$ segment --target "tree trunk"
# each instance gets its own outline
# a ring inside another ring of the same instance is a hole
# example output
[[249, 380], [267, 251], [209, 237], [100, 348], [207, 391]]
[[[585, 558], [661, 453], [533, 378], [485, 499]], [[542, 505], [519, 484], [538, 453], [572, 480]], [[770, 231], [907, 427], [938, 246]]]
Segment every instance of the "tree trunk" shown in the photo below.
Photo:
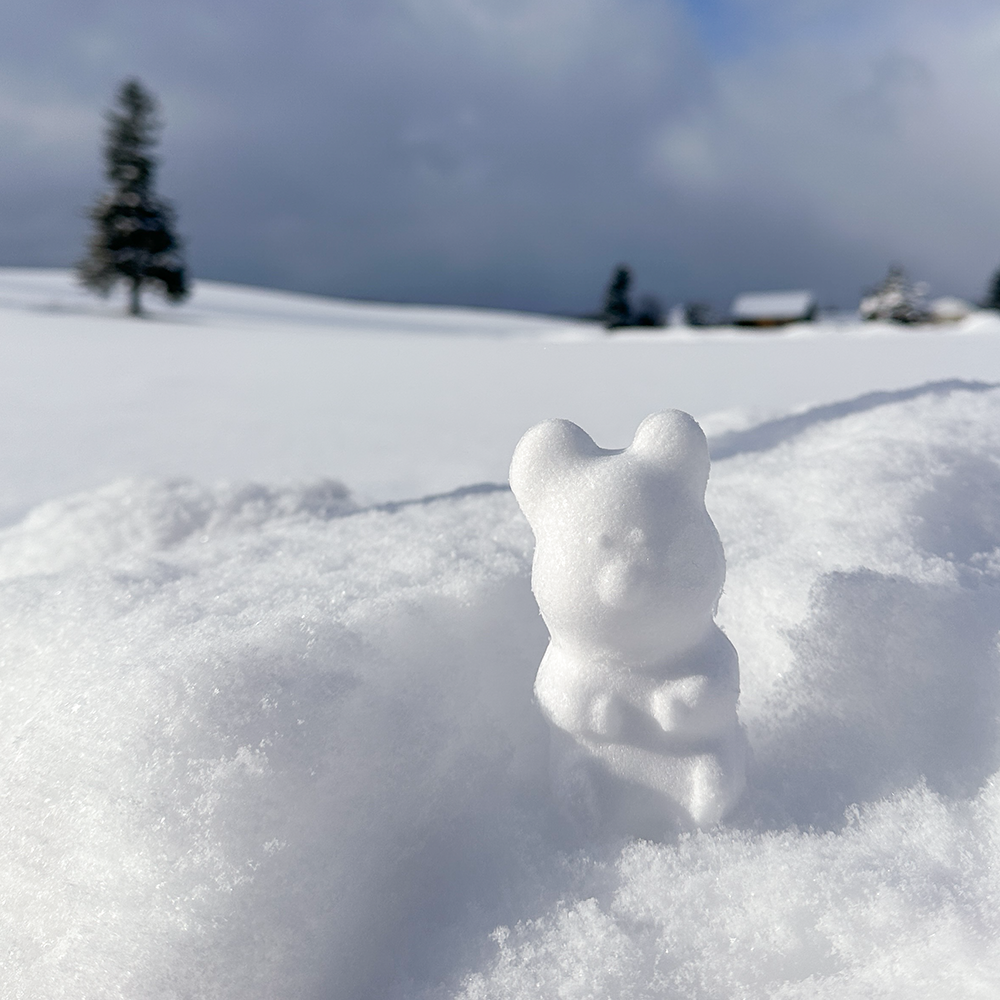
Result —
[[133, 316], [142, 316], [140, 296], [141, 278], [134, 276], [131, 280], [129, 314]]

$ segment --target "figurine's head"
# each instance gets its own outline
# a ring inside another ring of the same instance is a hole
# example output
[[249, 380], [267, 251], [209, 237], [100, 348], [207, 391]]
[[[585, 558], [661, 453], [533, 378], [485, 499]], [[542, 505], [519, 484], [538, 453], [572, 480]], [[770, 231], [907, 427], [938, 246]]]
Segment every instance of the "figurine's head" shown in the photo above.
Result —
[[652, 663], [695, 644], [709, 626], [724, 582], [725, 562], [721, 544], [704, 504], [709, 468], [708, 444], [699, 425], [687, 413], [672, 410], [648, 416], [640, 425], [630, 446], [623, 450], [603, 450], [578, 426], [566, 420], [549, 420], [530, 429], [516, 447], [509, 474], [512, 489], [537, 539], [531, 584], [554, 641]]

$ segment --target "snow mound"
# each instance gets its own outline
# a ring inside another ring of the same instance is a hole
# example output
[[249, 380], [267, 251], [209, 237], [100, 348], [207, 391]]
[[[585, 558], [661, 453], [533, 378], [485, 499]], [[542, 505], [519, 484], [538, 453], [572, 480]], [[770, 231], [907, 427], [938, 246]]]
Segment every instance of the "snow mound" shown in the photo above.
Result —
[[796, 423], [768, 439], [732, 438], [713, 470], [706, 502], [728, 553], [728, 580], [717, 619], [741, 653], [742, 713], [754, 755], [743, 805], [726, 825], [666, 842], [573, 839], [548, 804], [546, 723], [532, 696], [533, 676], [548, 639], [530, 592], [531, 532], [507, 491], [483, 491], [354, 512], [341, 488], [254, 488], [258, 499], [181, 482], [126, 482], [38, 509], [0, 536], [0, 877], [0, 977], [5, 993], [30, 1000], [92, 998], [571, 997], [986, 997], [1000, 993], [1000, 799], [997, 722], [1000, 711], [1000, 391], [953, 390], [888, 396], [869, 408]]
[[624, 847], [614, 862], [591, 865], [571, 897], [539, 917], [494, 933], [498, 954], [488, 972], [471, 975], [457, 995], [467, 1000], [490, 1000], [568, 995], [581, 1000], [744, 997], [792, 1000], [865, 1000], [872, 997], [924, 1000], [997, 996], [1000, 982], [995, 943], [1000, 927], [995, 849], [1000, 835], [1000, 792], [995, 782], [971, 803], [951, 804], [920, 786], [855, 814], [840, 834], [786, 832], [758, 834], [727, 830], [694, 836], [668, 848], [637, 841]]
[[31, 997], [146, 997], [374, 995], [395, 970], [385, 956], [419, 953], [435, 929], [434, 908], [453, 919], [476, 875], [478, 857], [503, 858], [512, 798], [531, 795], [536, 761], [544, 759], [543, 724], [525, 709], [545, 636], [530, 597], [527, 573], [529, 534], [507, 493], [335, 517], [344, 498], [326, 485], [294, 492], [201, 490], [188, 483], [118, 485], [39, 510], [3, 535], [0, 801], [6, 817], [2, 839], [0, 980], [12, 995]]
[[38, 573], [54, 573], [83, 564], [94, 564], [118, 556], [138, 556], [171, 549], [195, 536], [204, 543], [220, 534], [246, 532], [274, 520], [326, 519], [355, 512], [358, 508], [341, 482], [322, 480], [300, 487], [271, 487], [255, 483], [222, 486], [212, 491], [186, 479], [116, 482], [100, 490], [46, 503], [32, 510], [23, 522], [0, 534], [0, 578]]
[[563, 995], [582, 997], [918, 998], [992, 996], [1000, 990], [1000, 970], [994, 943], [1000, 935], [1000, 796], [998, 730], [1000, 705], [1000, 392], [904, 393], [864, 412], [801, 425], [767, 449], [748, 435], [747, 450], [715, 465], [707, 499], [727, 550], [729, 577], [718, 618], [741, 652], [742, 715], [755, 755], [743, 812], [728, 828], [689, 836], [668, 845], [630, 843], [613, 858], [592, 851], [580, 859], [574, 888], [550, 908], [496, 931], [493, 963], [468, 976], [458, 995], [475, 1000]]

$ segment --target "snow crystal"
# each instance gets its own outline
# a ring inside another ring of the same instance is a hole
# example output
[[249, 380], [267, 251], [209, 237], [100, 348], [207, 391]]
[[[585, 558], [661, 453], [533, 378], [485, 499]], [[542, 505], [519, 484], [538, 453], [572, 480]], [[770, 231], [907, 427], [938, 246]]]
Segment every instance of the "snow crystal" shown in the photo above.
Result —
[[511, 467], [511, 487], [536, 536], [531, 585], [552, 638], [535, 678], [535, 693], [553, 728], [552, 762], [555, 793], [584, 824], [655, 837], [682, 825], [706, 825], [719, 821], [735, 804], [744, 787], [745, 741], [736, 716], [739, 681], [736, 651], [713, 621], [726, 571], [720, 539], [703, 503], [709, 470], [708, 443], [691, 416], [675, 410], [652, 415], [641, 423], [629, 448], [618, 451], [601, 450], [577, 424], [555, 419], [529, 429], [516, 448]]

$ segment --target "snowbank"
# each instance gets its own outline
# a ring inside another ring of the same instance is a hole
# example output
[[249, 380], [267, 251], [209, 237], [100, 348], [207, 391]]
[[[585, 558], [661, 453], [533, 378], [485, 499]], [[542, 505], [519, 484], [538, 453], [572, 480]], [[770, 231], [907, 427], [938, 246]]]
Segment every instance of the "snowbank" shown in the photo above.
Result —
[[744, 719], [756, 754], [746, 808], [731, 828], [665, 845], [630, 844], [613, 857], [580, 856], [580, 884], [552, 907], [496, 934], [497, 957], [467, 980], [461, 995], [474, 998], [567, 995], [583, 997], [992, 997], [1000, 988], [995, 942], [1000, 932], [1000, 792], [997, 733], [1000, 688], [997, 637], [1000, 626], [999, 393], [955, 390], [945, 396], [931, 392], [817, 425], [767, 450], [738, 454], [716, 465], [708, 497], [731, 564], [720, 617], [741, 653]]
[[742, 715], [754, 754], [744, 809], [725, 827], [668, 843], [574, 841], [547, 804], [544, 724], [530, 690], [547, 639], [529, 590], [530, 533], [508, 491], [484, 488], [421, 501], [364, 507], [331, 482], [304, 487], [199, 487], [187, 481], [131, 481], [49, 504], [0, 533], [0, 799], [7, 821], [0, 830], [0, 979], [9, 995], [27, 998], [300, 997], [889, 997], [992, 996], [1000, 992], [1000, 798], [997, 727], [1000, 704], [1000, 390], [953, 384], [894, 394], [728, 437], [713, 470], [707, 501], [726, 548], [730, 571], [718, 618], [741, 653]]
[[506, 495], [483, 495], [345, 516], [327, 487], [266, 498], [253, 509], [186, 484], [133, 483], [42, 509], [3, 537], [2, 792], [4, 825], [0, 888], [4, 901], [0, 979], [12, 995], [109, 997], [377, 995], [394, 966], [425, 947], [436, 921], [456, 918], [475, 880], [479, 855], [498, 865], [508, 851], [511, 800], [532, 791], [532, 773], [545, 752], [529, 705], [533, 671], [545, 641], [525, 581], [527, 535]]

